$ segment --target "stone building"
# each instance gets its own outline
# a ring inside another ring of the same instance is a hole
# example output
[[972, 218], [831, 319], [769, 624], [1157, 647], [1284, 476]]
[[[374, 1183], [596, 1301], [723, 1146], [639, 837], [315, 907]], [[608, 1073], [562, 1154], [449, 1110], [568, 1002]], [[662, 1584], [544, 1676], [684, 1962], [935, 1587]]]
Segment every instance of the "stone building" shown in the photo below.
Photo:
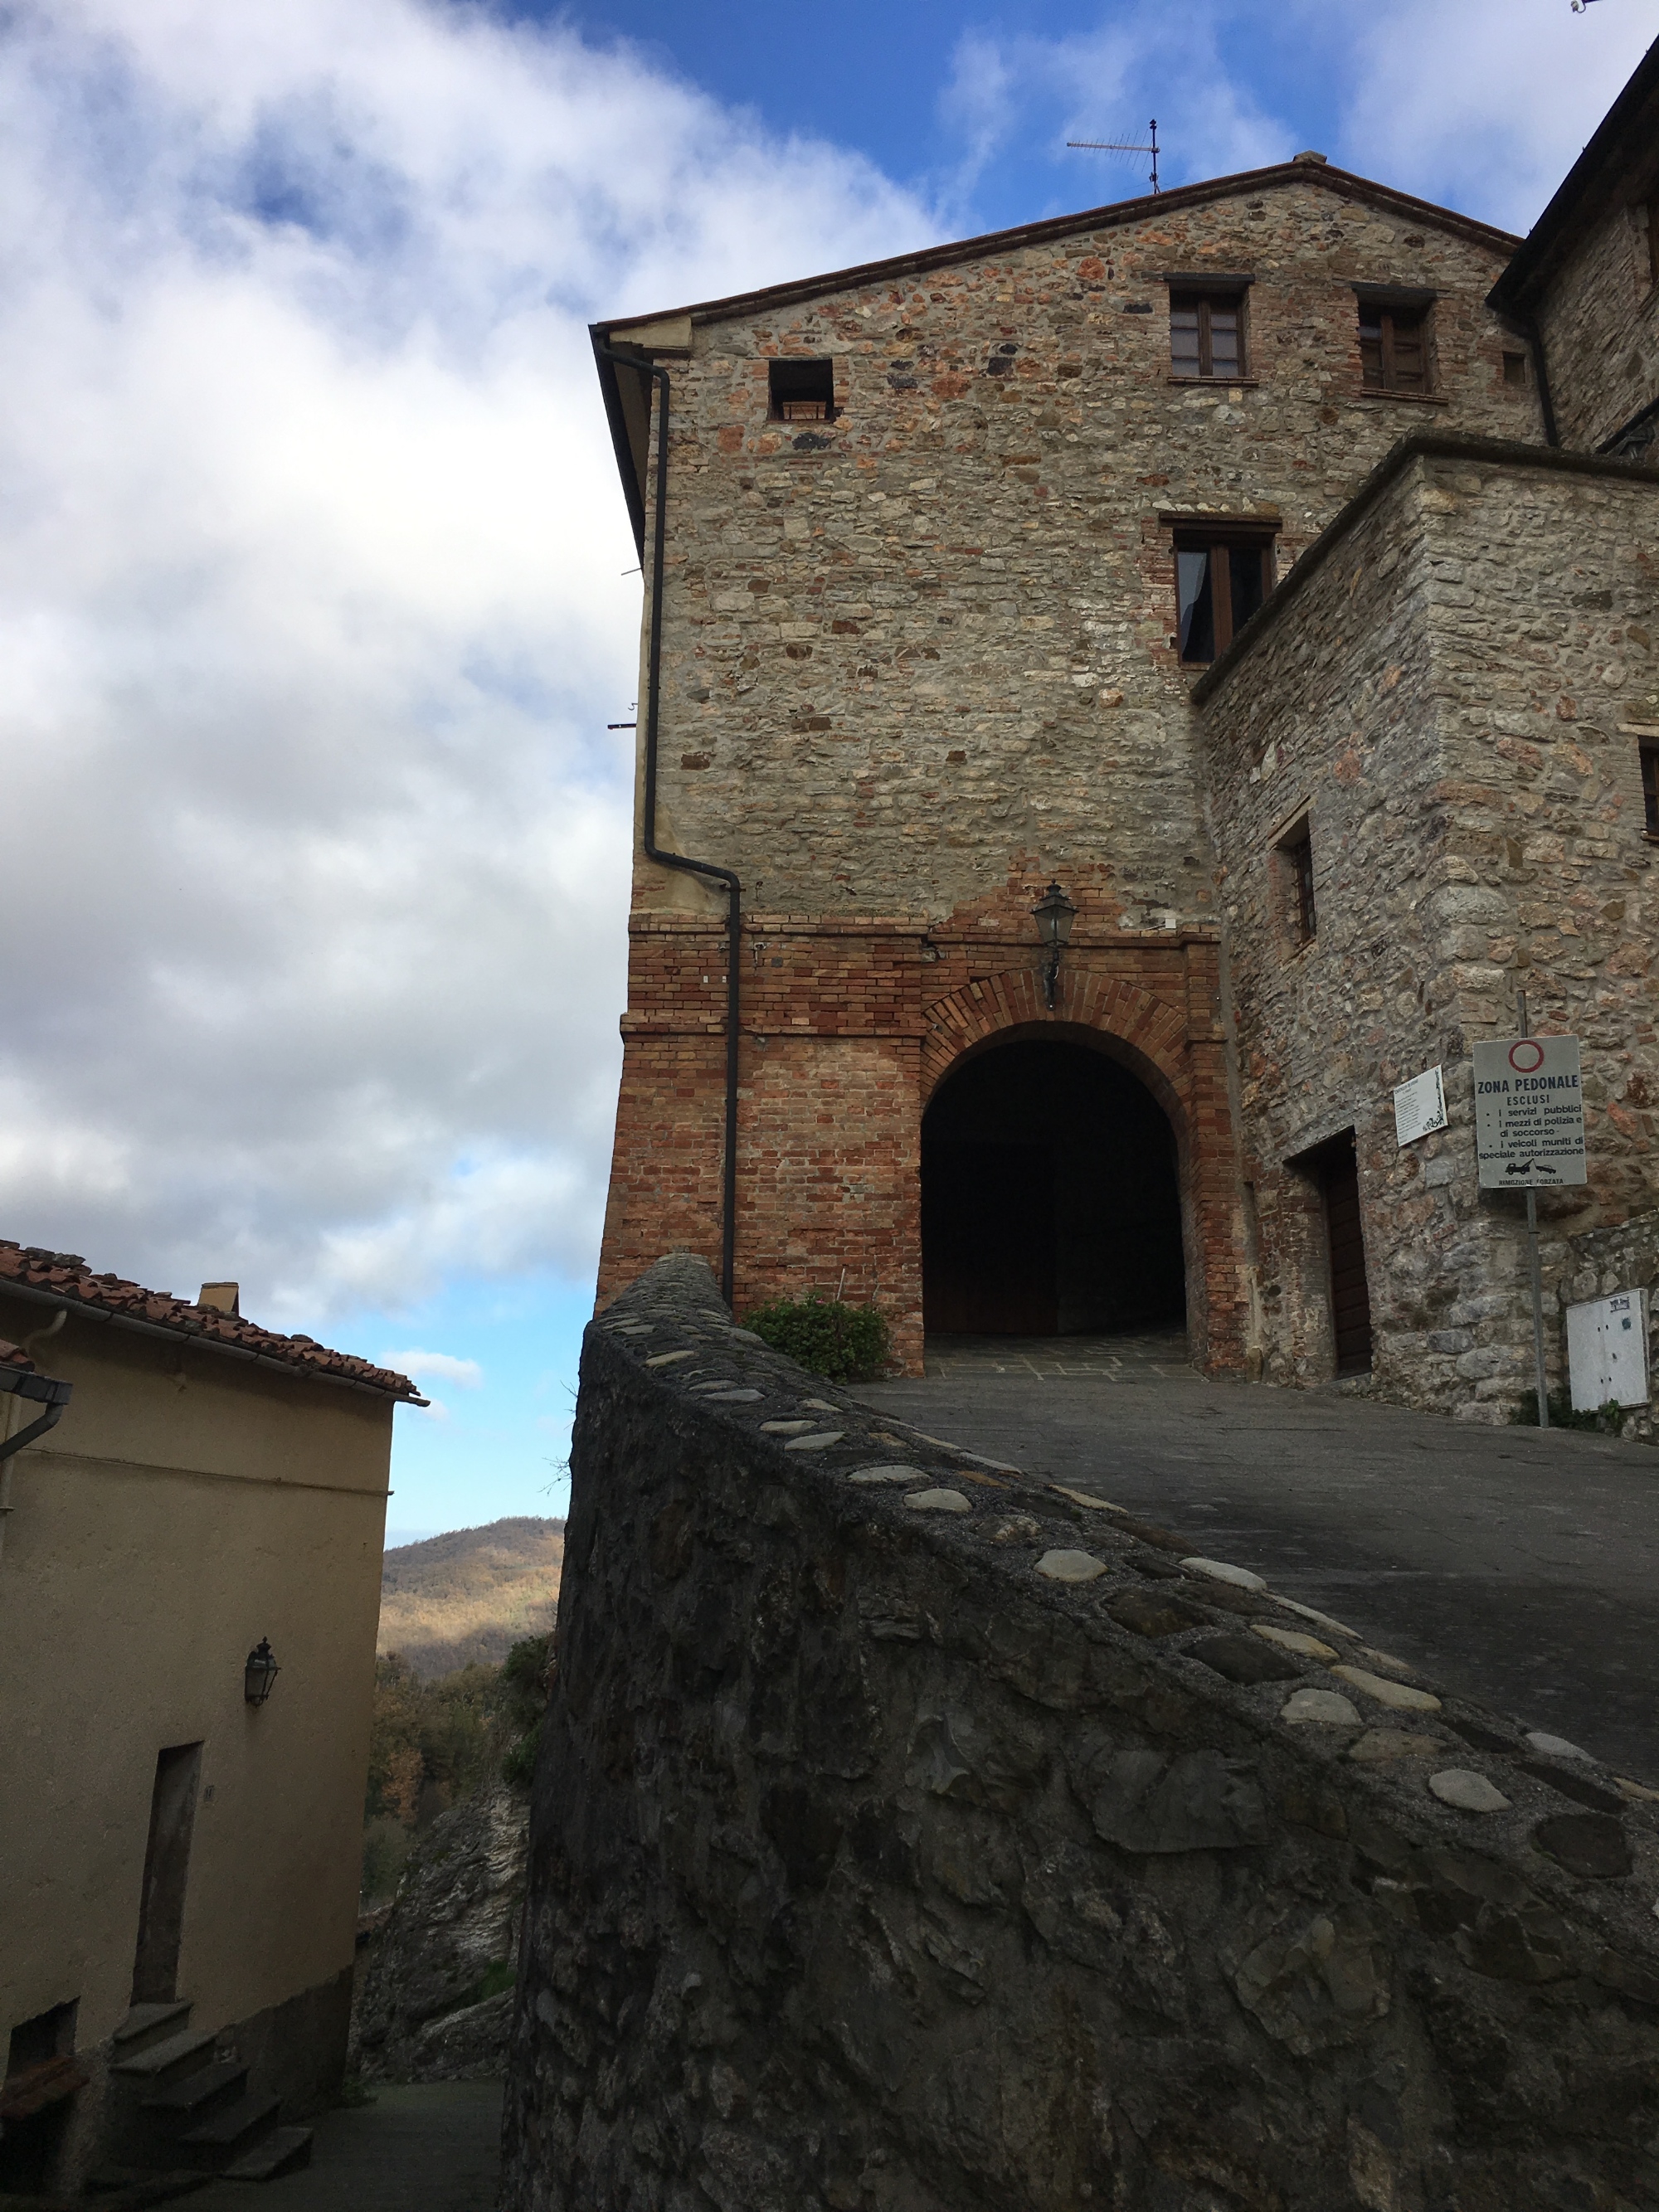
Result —
[[[666, 1249], [720, 1255], [738, 1304], [813, 1290], [880, 1304], [913, 1370], [927, 1328], [1044, 1334], [1179, 1322], [1205, 1364], [1304, 1381], [1368, 1369], [1389, 1395], [1494, 1414], [1530, 1379], [1513, 1200], [1474, 1188], [1468, 1046], [1512, 1029], [1516, 980], [1530, 985], [1534, 1025], [1583, 1035], [1592, 1108], [1590, 1188], [1556, 1197], [1554, 1275], [1573, 1277], [1571, 1242], [1652, 1210], [1646, 1100], [1659, 1094], [1643, 897], [1659, 801], [1642, 735], [1659, 736], [1652, 665], [1654, 470], [1641, 460], [1658, 395], [1659, 49], [1655, 49], [1526, 242], [1304, 155], [1286, 164], [594, 331], [599, 365], [647, 576], [638, 819], [624, 1065], [600, 1281], [602, 1302]], [[1446, 1066], [1451, 1128], [1406, 1151], [1395, 1146], [1390, 1086], [1433, 1064]], [[1035, 910], [1052, 882], [1073, 927], [1055, 964]]]
[[[72, 2192], [96, 2169], [227, 2168], [258, 2179], [308, 2155], [303, 2119], [338, 2090], [349, 2029], [383, 1534], [393, 1409], [416, 1395], [404, 1377], [241, 1317], [234, 1284], [206, 1285], [194, 1304], [91, 1271], [77, 1256], [0, 1245], [0, 2196]], [[60, 1419], [29, 1437], [55, 1385]]]

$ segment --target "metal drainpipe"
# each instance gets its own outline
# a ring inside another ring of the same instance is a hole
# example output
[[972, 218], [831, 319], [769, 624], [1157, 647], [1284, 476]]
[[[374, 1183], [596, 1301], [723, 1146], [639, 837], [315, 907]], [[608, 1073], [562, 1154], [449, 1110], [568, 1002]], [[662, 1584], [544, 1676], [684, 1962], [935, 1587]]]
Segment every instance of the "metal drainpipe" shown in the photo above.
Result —
[[[58, 1424], [72, 1395], [73, 1384], [35, 1372], [25, 1373], [12, 1370], [0, 1370], [0, 1394], [4, 1394], [3, 1419], [0, 1419], [0, 1553], [3, 1549], [6, 1522], [10, 1511], [11, 1461], [21, 1449]], [[16, 1403], [21, 1398], [43, 1404], [46, 1411], [15, 1436], [9, 1435]], [[59, 1333], [67, 1316], [60, 1313], [56, 1322], [26, 1340], [22, 1349]]]
[[741, 885], [738, 875], [728, 868], [661, 849], [656, 844], [656, 801], [671, 382], [665, 368], [602, 346], [595, 349], [609, 359], [633, 369], [645, 368], [659, 388], [645, 729], [643, 851], [653, 863], [724, 883], [727, 892], [727, 1014], [720, 1274], [722, 1295], [729, 1307], [733, 1300], [740, 994]]
[[1555, 416], [1543, 337], [1535, 316], [1528, 316], [1521, 320], [1533, 356], [1547, 446], [1558, 448], [1560, 443]]

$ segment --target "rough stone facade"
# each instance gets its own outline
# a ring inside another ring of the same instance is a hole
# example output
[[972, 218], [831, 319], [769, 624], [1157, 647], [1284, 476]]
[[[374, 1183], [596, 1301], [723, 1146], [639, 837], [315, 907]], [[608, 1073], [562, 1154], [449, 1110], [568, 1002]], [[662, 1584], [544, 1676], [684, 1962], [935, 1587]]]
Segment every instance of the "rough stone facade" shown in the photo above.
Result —
[[[1559, 434], [1565, 446], [1597, 451], [1659, 397], [1659, 286], [1649, 228], [1653, 208], [1659, 205], [1659, 179], [1655, 179], [1651, 200], [1622, 199], [1605, 213], [1570, 255], [1539, 303], [1538, 321], [1547, 355]], [[1658, 100], [1654, 127], [1659, 131]]]
[[[1307, 161], [704, 309], [641, 334], [672, 379], [658, 836], [670, 847], [736, 869], [745, 906], [737, 1249], [738, 1303], [811, 1288], [881, 1298], [910, 1365], [921, 1349], [917, 1164], [921, 1119], [943, 1049], [1002, 1027], [1077, 1022], [1076, 1000], [1049, 1015], [1038, 997], [1032, 901], [1056, 875], [1081, 909], [1067, 965], [1088, 999], [1088, 1035], [1152, 1086], [1170, 1110], [1182, 1157], [1190, 1309], [1202, 1355], [1236, 1366], [1246, 1357], [1240, 1201], [1219, 1059], [1212, 869], [1176, 629], [1175, 519], [1255, 520], [1274, 535], [1281, 576], [1404, 431], [1426, 422], [1525, 439], [1540, 434], [1535, 393], [1504, 382], [1505, 325], [1483, 302], [1513, 243], [1500, 234]], [[605, 1298], [672, 1243], [718, 1249], [726, 953], [719, 902], [691, 878], [640, 861], [636, 871], [625, 1065], [599, 1290]], [[1357, 283], [1432, 292], [1432, 396], [1379, 394], [1361, 383]], [[1170, 277], [1249, 276], [1245, 374], [1233, 381], [1171, 374]], [[768, 416], [769, 361], [831, 360], [836, 416], [806, 429]]]
[[[1659, 475], [1563, 455], [1432, 442], [1400, 454], [1229, 659], [1198, 686], [1222, 907], [1230, 1010], [1239, 1037], [1237, 1115], [1243, 1175], [1253, 1195], [1255, 1335], [1273, 1378], [1305, 1382], [1331, 1372], [1322, 1225], [1315, 1182], [1291, 1163], [1343, 1128], [1356, 1131], [1379, 1390], [1413, 1403], [1500, 1418], [1531, 1383], [1532, 1337], [1521, 1198], [1477, 1189], [1469, 1054], [1475, 1040], [1514, 1034], [1517, 989], [1528, 991], [1532, 1025], [1583, 1041], [1590, 1183], [1540, 1195], [1551, 1282], [1574, 1273], [1571, 1241], [1659, 1202], [1653, 1152], [1659, 1065], [1654, 1014], [1653, 842], [1645, 835], [1638, 733], [1659, 724], [1659, 584], [1647, 554], [1659, 521]], [[1450, 1127], [1402, 1149], [1394, 1129], [1391, 1087], [1438, 1063], [1444, 1064]], [[1318, 931], [1298, 942], [1282, 834], [1300, 819], [1310, 825]]]
[[538, 1779], [502, 2205], [523, 2212], [1073, 2212], [1095, 2203], [1123, 2212], [1511, 2212], [1522, 2205], [1634, 2212], [1659, 2203], [1659, 1799], [1557, 1742], [1462, 1704], [1239, 1572], [1222, 1580], [1176, 1535], [894, 1425], [732, 1328], [702, 1265], [677, 1257], [624, 1293], [588, 1331], [577, 1430], [558, 1675]]

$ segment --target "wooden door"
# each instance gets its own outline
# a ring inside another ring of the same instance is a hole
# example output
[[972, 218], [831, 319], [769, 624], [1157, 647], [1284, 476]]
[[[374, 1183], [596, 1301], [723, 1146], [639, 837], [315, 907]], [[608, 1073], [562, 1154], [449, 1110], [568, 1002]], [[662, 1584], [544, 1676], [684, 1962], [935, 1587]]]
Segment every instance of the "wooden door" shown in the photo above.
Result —
[[1339, 1376], [1369, 1372], [1372, 1363], [1372, 1333], [1355, 1151], [1352, 1137], [1330, 1154], [1324, 1169], [1324, 1200], [1329, 1250], [1332, 1318]]

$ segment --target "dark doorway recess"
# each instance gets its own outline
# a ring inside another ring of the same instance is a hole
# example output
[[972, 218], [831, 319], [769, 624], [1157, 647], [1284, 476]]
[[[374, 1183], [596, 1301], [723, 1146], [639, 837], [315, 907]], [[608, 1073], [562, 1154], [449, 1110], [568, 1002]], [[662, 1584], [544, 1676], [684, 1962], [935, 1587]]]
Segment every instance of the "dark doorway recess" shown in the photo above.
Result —
[[140, 1920], [131, 2000], [135, 2003], [175, 2001], [191, 1835], [200, 1777], [202, 1746], [199, 1742], [162, 1749], [157, 1758], [142, 1894]]
[[1183, 1326], [1186, 1307], [1178, 1177], [1174, 1136], [1162, 1109], [1137, 1079], [1096, 1049], [1047, 1037], [1002, 1044], [971, 1060], [943, 1083], [923, 1118], [921, 1202], [925, 1325], [932, 1333], [1047, 1336]]
[[1294, 1164], [1316, 1176], [1322, 1189], [1328, 1257], [1331, 1313], [1335, 1353], [1335, 1371], [1339, 1377], [1370, 1372], [1372, 1363], [1372, 1330], [1361, 1213], [1354, 1133], [1349, 1129]]

